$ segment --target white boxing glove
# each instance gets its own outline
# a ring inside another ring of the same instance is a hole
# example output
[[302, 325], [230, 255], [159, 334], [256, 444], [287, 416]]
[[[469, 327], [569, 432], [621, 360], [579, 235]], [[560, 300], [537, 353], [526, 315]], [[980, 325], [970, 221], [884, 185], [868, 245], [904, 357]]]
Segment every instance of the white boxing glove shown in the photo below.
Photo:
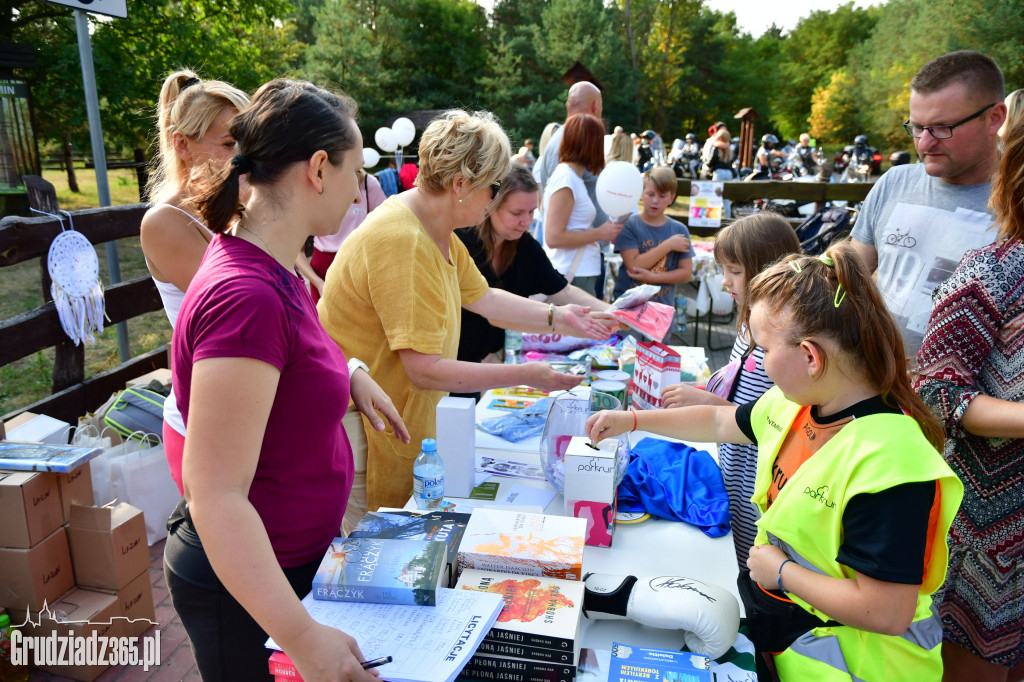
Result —
[[620, 576], [604, 574], [589, 574], [584, 578], [585, 588], [583, 611], [587, 619], [627, 619], [654, 628], [683, 630], [685, 644], [690, 651], [715, 659], [727, 652], [734, 642], [738, 632], [740, 616], [739, 603], [733, 594], [722, 587], [690, 578], [675, 576]]

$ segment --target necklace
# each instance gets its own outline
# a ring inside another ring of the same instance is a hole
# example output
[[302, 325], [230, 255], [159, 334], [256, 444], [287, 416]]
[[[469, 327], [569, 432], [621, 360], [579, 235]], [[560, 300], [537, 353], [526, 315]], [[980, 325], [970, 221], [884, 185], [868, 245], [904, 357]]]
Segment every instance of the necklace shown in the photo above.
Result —
[[275, 258], [274, 254], [265, 240], [258, 234], [243, 224], [240, 224], [239, 227], [247, 232], [257, 239], [262, 244], [265, 251], [273, 258]]

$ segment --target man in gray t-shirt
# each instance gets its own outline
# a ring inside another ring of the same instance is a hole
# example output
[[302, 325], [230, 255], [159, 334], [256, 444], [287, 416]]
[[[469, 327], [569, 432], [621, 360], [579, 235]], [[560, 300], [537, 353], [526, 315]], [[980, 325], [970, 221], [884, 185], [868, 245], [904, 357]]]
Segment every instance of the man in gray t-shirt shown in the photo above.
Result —
[[990, 243], [996, 238], [987, 209], [991, 177], [998, 164], [998, 131], [1006, 117], [1003, 74], [990, 58], [975, 51], [958, 51], [938, 57], [921, 68], [911, 83], [907, 130], [923, 163], [890, 169], [870, 191], [853, 231], [853, 246], [873, 273], [877, 270], [876, 282], [903, 335], [908, 355], [913, 357], [919, 349], [931, 311], [931, 291], [949, 276], [966, 250]]

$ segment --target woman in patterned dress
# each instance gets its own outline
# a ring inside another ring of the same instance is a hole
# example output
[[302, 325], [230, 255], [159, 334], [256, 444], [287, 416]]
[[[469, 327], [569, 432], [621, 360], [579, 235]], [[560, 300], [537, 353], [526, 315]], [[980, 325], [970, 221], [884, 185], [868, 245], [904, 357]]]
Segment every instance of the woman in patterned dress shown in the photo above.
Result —
[[934, 290], [931, 320], [917, 359], [919, 375], [914, 387], [945, 425], [948, 437], [943, 455], [965, 485], [964, 501], [949, 532], [950, 558], [942, 605], [944, 679], [975, 682], [1024, 680], [1024, 333], [1024, 124], [1021, 120], [1011, 129], [989, 201], [1000, 233], [992, 245], [966, 253], [952, 277]]

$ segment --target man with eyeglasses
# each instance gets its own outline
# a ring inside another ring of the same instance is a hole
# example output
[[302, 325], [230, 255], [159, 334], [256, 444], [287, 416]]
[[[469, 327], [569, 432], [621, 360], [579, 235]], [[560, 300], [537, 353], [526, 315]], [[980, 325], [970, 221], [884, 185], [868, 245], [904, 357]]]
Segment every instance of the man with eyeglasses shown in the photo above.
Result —
[[852, 234], [854, 248], [873, 272], [886, 304], [901, 329], [909, 358], [913, 358], [920, 347], [931, 311], [931, 294], [936, 285], [947, 279], [966, 250], [990, 244], [995, 237], [987, 207], [990, 191], [990, 179], [998, 164], [998, 131], [1006, 116], [1003, 75], [997, 64], [985, 54], [966, 50], [945, 54], [924, 65], [911, 82], [909, 117], [903, 125], [912, 138], [921, 162], [892, 168], [879, 179], [866, 198]]

